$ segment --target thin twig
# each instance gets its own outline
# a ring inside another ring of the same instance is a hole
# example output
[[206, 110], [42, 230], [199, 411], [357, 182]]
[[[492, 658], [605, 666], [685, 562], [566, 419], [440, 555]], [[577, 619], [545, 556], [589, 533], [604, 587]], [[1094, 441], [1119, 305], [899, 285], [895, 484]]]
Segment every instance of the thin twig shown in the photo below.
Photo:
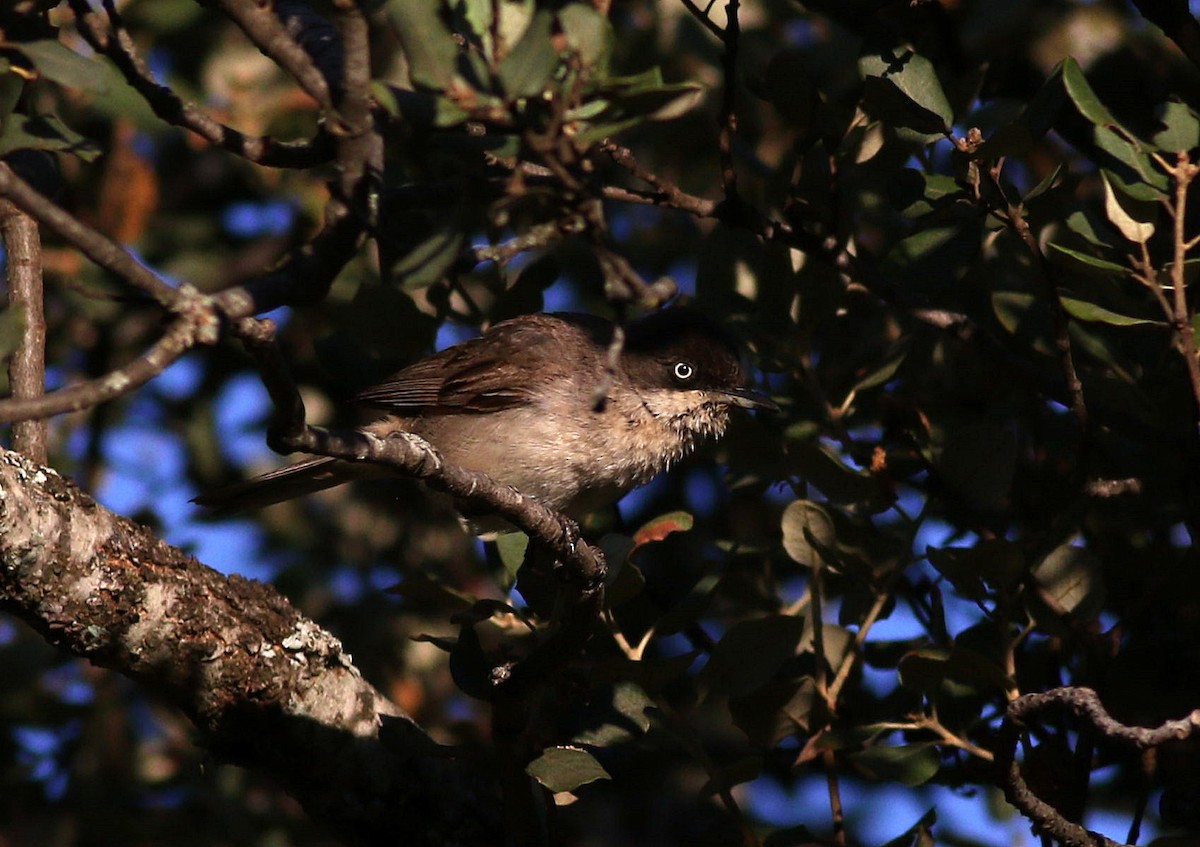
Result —
[[13, 204], [80, 250], [99, 265], [168, 308], [174, 307], [181, 299], [180, 290], [173, 287], [108, 238], [69, 214], [16, 175], [7, 164], [0, 162], [0, 195], [8, 198]]
[[[45, 344], [46, 340], [40, 235], [36, 220], [7, 201], [0, 201], [0, 222], [5, 250], [9, 308], [22, 310], [22, 331], [20, 341], [9, 362], [9, 379], [12, 398], [19, 401], [34, 401], [45, 394]], [[42, 465], [47, 461], [47, 422], [43, 419], [15, 420], [12, 430], [12, 448]]]
[[112, 60], [125, 79], [142, 97], [158, 117], [167, 123], [187, 129], [214, 145], [260, 165], [284, 168], [307, 168], [329, 161], [333, 152], [332, 139], [322, 128], [313, 139], [292, 142], [281, 142], [269, 136], [249, 136], [218, 121], [195, 104], [182, 98], [170, 87], [159, 83], [137, 51], [133, 40], [111, 0], [105, 0], [104, 7], [112, 29], [111, 33], [105, 30], [99, 13], [93, 11], [86, 0], [69, 0], [69, 4], [77, 19], [80, 32], [92, 48]]
[[0, 400], [0, 423], [47, 417], [82, 410], [116, 398], [146, 383], [198, 343], [214, 344], [219, 337], [219, 322], [208, 298], [196, 296], [194, 309], [180, 316], [151, 348], [128, 364], [97, 379], [67, 387], [38, 397]]
[[243, 31], [256, 46], [295, 79], [302, 89], [314, 99], [323, 111], [333, 115], [335, 109], [329, 84], [310, 56], [288, 31], [270, 5], [261, 5], [253, 0], [217, 0], [219, 6]]

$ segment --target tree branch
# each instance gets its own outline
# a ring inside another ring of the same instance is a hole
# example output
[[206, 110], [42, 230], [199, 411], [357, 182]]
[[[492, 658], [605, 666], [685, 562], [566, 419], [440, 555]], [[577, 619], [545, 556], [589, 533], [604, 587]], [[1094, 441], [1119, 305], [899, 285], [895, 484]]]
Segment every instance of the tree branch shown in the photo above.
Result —
[[1031, 718], [1039, 712], [1056, 707], [1063, 707], [1086, 721], [1107, 739], [1122, 742], [1143, 750], [1169, 742], [1188, 739], [1200, 731], [1200, 708], [1183, 719], [1166, 722], [1155, 728], [1125, 726], [1108, 715], [1095, 691], [1082, 687], [1062, 687], [1042, 693], [1024, 695], [1010, 702], [998, 736], [995, 760], [1006, 797], [1019, 811], [1033, 822], [1035, 831], [1051, 836], [1067, 847], [1128, 847], [1067, 820], [1055, 808], [1039, 798], [1027, 784], [1015, 759], [1016, 747]]
[[149, 68], [138, 54], [133, 40], [111, 0], [105, 0], [104, 8], [112, 28], [111, 33], [105, 29], [99, 13], [92, 11], [86, 0], [69, 0], [69, 4], [77, 19], [80, 32], [92, 48], [112, 60], [125, 79], [144, 99], [158, 117], [167, 123], [187, 129], [214, 145], [260, 165], [284, 168], [308, 168], [328, 161], [333, 155], [332, 138], [322, 129], [313, 139], [294, 142], [281, 142], [269, 136], [248, 136], [216, 120], [195, 104], [183, 99], [171, 87], [157, 83]]
[[488, 778], [439, 751], [422, 731], [362, 678], [336, 638], [302, 616], [271, 587], [251, 580], [223, 576], [153, 536], [147, 529], [109, 512], [56, 473], [7, 450], [0, 453], [0, 608], [19, 616], [57, 647], [142, 682], [178, 706], [195, 724], [205, 745], [224, 760], [260, 769], [277, 779], [315, 817], [350, 842], [484, 845], [501, 843], [500, 813]]
[[[46, 325], [44, 311], [41, 246], [37, 221], [7, 201], [0, 201], [0, 222], [5, 250], [9, 308], [22, 310], [22, 332], [19, 344], [9, 363], [10, 396], [21, 401], [35, 401], [45, 394], [45, 357]], [[12, 447], [35, 462], [44, 463], [47, 458], [47, 425], [45, 420], [20, 420], [13, 424]]]

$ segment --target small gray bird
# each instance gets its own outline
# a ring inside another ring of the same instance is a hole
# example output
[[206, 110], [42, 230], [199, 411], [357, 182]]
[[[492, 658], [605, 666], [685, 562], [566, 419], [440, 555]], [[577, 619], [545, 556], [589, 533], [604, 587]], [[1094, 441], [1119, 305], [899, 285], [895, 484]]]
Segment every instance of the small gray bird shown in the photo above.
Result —
[[[615, 324], [594, 316], [570, 313], [534, 314], [498, 323], [481, 336], [424, 358], [356, 396], [353, 401], [385, 412], [363, 429], [382, 437], [400, 430], [415, 433], [436, 447], [449, 463], [481, 472], [575, 518], [608, 504], [672, 465], [708, 437], [718, 437], [726, 430], [731, 406], [776, 410], [775, 404], [748, 386], [736, 346], [711, 321], [686, 308], [670, 308], [629, 324], [620, 356], [610, 365], [610, 350]], [[329, 458], [313, 458], [198, 497], [196, 503], [224, 512], [258, 508], [357, 479], [389, 474], [383, 467]], [[606, 386], [603, 402], [597, 403], [597, 390]]]

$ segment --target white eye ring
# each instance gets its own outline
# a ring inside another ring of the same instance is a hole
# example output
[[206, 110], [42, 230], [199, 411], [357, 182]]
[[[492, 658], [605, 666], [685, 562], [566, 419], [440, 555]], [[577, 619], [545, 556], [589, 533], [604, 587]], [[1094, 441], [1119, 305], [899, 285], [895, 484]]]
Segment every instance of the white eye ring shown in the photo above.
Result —
[[673, 368], [674, 377], [680, 380], [688, 380], [692, 378], [694, 374], [694, 369], [692, 365], [687, 362], [676, 362]]

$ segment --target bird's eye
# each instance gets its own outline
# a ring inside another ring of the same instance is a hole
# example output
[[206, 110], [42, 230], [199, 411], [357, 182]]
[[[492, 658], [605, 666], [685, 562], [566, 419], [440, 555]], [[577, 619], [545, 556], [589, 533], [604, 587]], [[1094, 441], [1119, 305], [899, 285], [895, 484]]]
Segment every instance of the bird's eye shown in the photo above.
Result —
[[681, 361], [674, 364], [673, 373], [675, 378], [681, 380], [688, 380], [692, 378], [694, 374], [694, 367], [688, 362]]

